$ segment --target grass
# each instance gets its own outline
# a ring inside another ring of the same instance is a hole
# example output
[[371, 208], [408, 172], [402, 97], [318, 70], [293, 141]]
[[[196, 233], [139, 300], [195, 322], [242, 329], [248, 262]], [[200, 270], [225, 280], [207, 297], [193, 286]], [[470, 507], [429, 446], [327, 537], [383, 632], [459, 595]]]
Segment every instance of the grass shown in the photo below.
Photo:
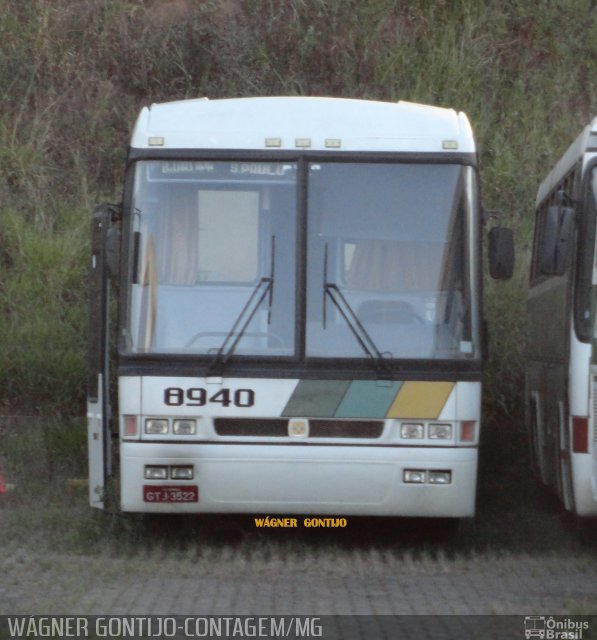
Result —
[[518, 272], [511, 283], [486, 283], [487, 315], [494, 348], [486, 371], [487, 411], [508, 417], [520, 411], [524, 331], [524, 301], [534, 193], [542, 176], [597, 108], [594, 62], [597, 55], [597, 23], [591, 0], [524, 3], [462, 0], [454, 2], [419, 0], [405, 4], [390, 0], [288, 0], [229, 0], [225, 2], [86, 0], [30, 1], [0, 0], [0, 335], [7, 336], [0, 346], [0, 410], [80, 414], [82, 410], [86, 321], [86, 286], [88, 215], [94, 202], [119, 200], [128, 135], [139, 108], [152, 102], [206, 95], [210, 97], [294, 94], [347, 96], [388, 100], [403, 99], [453, 107], [467, 111], [478, 138], [484, 205], [502, 211], [502, 219], [517, 231]]
[[[597, 23], [593, 0], [510, 2], [491, 0], [416, 0], [405, 4], [390, 0], [229, 0], [221, 2], [110, 0], [0, 0], [0, 414], [47, 416], [45, 421], [24, 419], [0, 435], [0, 464], [16, 491], [0, 496], [0, 534], [10, 549], [133, 557], [171, 553], [207, 567], [222, 559], [266, 564], [296, 557], [309, 566], [320, 557], [336, 559], [355, 549], [366, 561], [368, 553], [445, 562], [488, 553], [496, 555], [538, 554], [583, 558], [595, 552], [595, 524], [574, 522], [529, 476], [523, 423], [524, 313], [534, 196], [539, 182], [581, 128], [597, 113]], [[81, 419], [63, 419], [84, 414], [89, 210], [95, 202], [119, 200], [128, 137], [139, 108], [153, 102], [206, 95], [212, 98], [280, 94], [345, 96], [389, 100], [403, 99], [453, 107], [468, 113], [478, 139], [484, 207], [501, 211], [501, 220], [516, 231], [517, 271], [510, 283], [485, 282], [486, 313], [490, 339], [490, 356], [484, 376], [484, 429], [478, 516], [453, 540], [443, 540], [425, 523], [350, 518], [348, 530], [256, 530], [250, 518], [184, 517], [158, 519], [89, 509], [84, 488], [68, 485], [67, 478], [85, 476], [85, 428]]]
[[0, 336], [0, 383], [6, 403], [17, 404], [19, 411], [26, 413], [41, 412], [49, 406], [53, 413], [65, 409], [81, 411], [85, 365], [85, 337], [87, 297], [85, 276], [88, 246], [87, 234], [88, 228], [72, 210], [57, 212], [54, 218], [43, 224], [28, 224], [25, 218], [14, 210], [0, 211], [0, 227], [2, 231], [2, 256], [5, 261], [0, 289]]

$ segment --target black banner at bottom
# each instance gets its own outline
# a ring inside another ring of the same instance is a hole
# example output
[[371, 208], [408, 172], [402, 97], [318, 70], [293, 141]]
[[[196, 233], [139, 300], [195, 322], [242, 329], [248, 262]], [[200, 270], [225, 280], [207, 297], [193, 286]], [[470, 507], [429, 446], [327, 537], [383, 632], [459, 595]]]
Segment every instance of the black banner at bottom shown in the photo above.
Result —
[[164, 616], [150, 615], [100, 615], [88, 616], [66, 615], [0, 615], [0, 639], [60, 639], [65, 638], [88, 639], [205, 639], [209, 640], [254, 638], [258, 639], [297, 638], [320, 638], [324, 640], [380, 639], [399, 640], [461, 640], [465, 639], [486, 640], [578, 640], [597, 639], [597, 616], [533, 615], [524, 616], [498, 615], [409, 615], [351, 616], [261, 615], [247, 616], [225, 615]]

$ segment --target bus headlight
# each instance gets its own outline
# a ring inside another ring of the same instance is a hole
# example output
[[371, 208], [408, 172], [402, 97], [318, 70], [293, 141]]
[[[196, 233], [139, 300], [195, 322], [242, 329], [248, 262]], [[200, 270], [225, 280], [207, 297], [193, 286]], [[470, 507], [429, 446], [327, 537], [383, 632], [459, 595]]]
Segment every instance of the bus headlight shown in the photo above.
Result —
[[145, 420], [145, 426], [144, 430], [146, 434], [154, 435], [167, 434], [169, 430], [169, 425], [167, 419], [159, 419], [151, 418]]
[[426, 482], [426, 471], [419, 469], [405, 469], [403, 473], [403, 482], [408, 483], [422, 484]]
[[447, 470], [430, 470], [428, 480], [430, 484], [451, 484], [451, 471]]
[[192, 480], [194, 475], [192, 466], [172, 466], [170, 470], [171, 479], [176, 480]]
[[401, 437], [405, 439], [420, 439], [424, 438], [424, 425], [421, 423], [401, 423]]
[[144, 473], [145, 479], [154, 480], [164, 480], [168, 478], [168, 467], [164, 466], [145, 466]]
[[193, 419], [175, 419], [173, 423], [173, 433], [177, 435], [192, 435], [196, 434], [196, 421]]
[[444, 424], [433, 423], [429, 425], [428, 437], [431, 439], [437, 439], [448, 440], [452, 439], [452, 435], [453, 431], [451, 424]]

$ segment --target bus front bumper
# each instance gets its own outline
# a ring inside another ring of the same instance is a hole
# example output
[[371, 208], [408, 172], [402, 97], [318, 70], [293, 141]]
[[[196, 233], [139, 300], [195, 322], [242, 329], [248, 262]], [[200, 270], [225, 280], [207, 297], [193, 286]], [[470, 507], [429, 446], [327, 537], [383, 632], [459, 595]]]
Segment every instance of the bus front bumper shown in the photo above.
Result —
[[[162, 513], [218, 513], [366, 515], [429, 517], [469, 517], [474, 515], [477, 478], [477, 447], [426, 447], [244, 444], [240, 443], [155, 443], [123, 442], [121, 448], [121, 506], [124, 511]], [[171, 479], [181, 467], [192, 468], [192, 479]], [[164, 477], [147, 479], [157, 468]]]

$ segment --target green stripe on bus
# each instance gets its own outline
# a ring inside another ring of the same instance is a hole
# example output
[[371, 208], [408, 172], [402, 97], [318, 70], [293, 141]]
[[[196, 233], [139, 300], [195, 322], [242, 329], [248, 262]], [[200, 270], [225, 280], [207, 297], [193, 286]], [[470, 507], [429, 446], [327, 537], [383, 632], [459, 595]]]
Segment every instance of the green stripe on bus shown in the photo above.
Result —
[[282, 413], [282, 417], [333, 417], [351, 384], [351, 381], [325, 380], [300, 380]]
[[334, 415], [339, 418], [384, 418], [403, 383], [395, 381], [353, 381]]

